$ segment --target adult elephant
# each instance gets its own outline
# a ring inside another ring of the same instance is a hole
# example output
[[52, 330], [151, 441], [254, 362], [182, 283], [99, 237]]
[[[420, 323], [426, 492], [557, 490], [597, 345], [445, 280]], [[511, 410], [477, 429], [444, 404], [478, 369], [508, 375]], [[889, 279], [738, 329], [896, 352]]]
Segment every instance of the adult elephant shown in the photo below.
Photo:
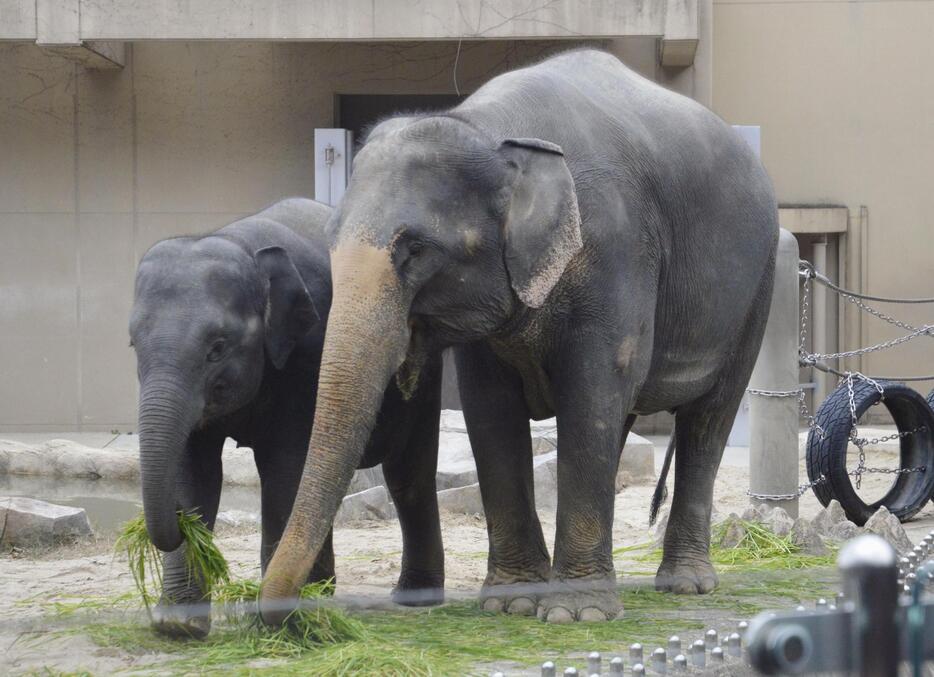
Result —
[[[264, 570], [286, 524], [302, 472], [314, 417], [323, 339], [332, 296], [330, 265], [324, 226], [332, 212], [328, 206], [306, 199], [288, 199], [204, 237], [181, 237], [160, 241], [145, 254], [138, 269], [130, 332], [137, 357], [140, 387], [139, 430], [144, 511], [149, 536], [164, 554], [164, 588], [153, 618], [157, 629], [170, 635], [204, 636], [210, 629], [210, 604], [196, 578], [188, 575], [176, 510], [196, 511], [213, 530], [223, 480], [221, 450], [227, 436], [252, 449], [261, 482], [262, 534], [261, 563]], [[433, 355], [427, 360], [428, 374], [407, 402], [394, 384], [382, 384], [384, 424], [376, 427], [365, 453], [358, 456], [353, 466], [369, 467], [382, 462], [385, 481], [398, 510], [404, 538], [403, 567], [395, 594], [400, 602], [418, 604], [441, 602], [443, 595], [443, 557], [434, 480], [440, 408], [440, 359]], [[305, 574], [309, 581], [325, 580], [334, 576], [330, 521]]]
[[[675, 412], [676, 471], [674, 494], [656, 586], [680, 593], [707, 593], [718, 581], [709, 559], [709, 521], [714, 481], [725, 442], [757, 354], [768, 315], [778, 234], [777, 208], [769, 180], [754, 154], [728, 125], [700, 105], [641, 78], [608, 53], [574, 51], [495, 78], [447, 113], [389, 119], [376, 127], [356, 159], [353, 177], [335, 219], [336, 237], [331, 253], [336, 293], [326, 334], [316, 421], [302, 482], [287, 529], [266, 572], [259, 610], [268, 623], [282, 621], [281, 600], [292, 597], [321, 546], [378, 410], [383, 386], [400, 367], [414, 373], [424, 346], [455, 345], [461, 396], [477, 466], [490, 542], [487, 577], [482, 593], [485, 607], [539, 616], [552, 622], [614, 618], [620, 610], [611, 551], [615, 471], [626, 436], [636, 416], [666, 410]], [[554, 557], [551, 562], [534, 506], [529, 420], [558, 416], [557, 522]]]

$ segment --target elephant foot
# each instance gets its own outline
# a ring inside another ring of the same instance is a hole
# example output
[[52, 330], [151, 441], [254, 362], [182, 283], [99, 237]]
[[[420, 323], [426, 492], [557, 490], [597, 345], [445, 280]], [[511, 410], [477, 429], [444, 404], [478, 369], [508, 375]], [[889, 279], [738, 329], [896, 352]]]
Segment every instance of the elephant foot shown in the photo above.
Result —
[[438, 573], [404, 570], [400, 575], [399, 579], [391, 594], [392, 601], [397, 604], [414, 607], [433, 606], [444, 604], [444, 575]]
[[204, 639], [209, 634], [211, 626], [210, 607], [209, 603], [194, 605], [167, 605], [161, 602], [152, 611], [152, 627], [156, 633], [174, 639]]
[[708, 558], [682, 559], [671, 557], [664, 557], [656, 575], [655, 582], [655, 590], [670, 592], [677, 594], [705, 594], [710, 592], [718, 586], [718, 577]]
[[483, 611], [500, 612], [514, 615], [529, 616], [534, 616], [538, 603], [539, 596], [547, 589], [547, 577], [550, 566], [547, 564], [525, 575], [507, 574], [493, 570], [488, 575], [480, 593], [480, 604]]
[[550, 623], [593, 622], [613, 620], [623, 617], [623, 607], [616, 589], [615, 578], [611, 577], [592, 578], [588, 577], [553, 582], [554, 591], [541, 596], [535, 613], [540, 620]]

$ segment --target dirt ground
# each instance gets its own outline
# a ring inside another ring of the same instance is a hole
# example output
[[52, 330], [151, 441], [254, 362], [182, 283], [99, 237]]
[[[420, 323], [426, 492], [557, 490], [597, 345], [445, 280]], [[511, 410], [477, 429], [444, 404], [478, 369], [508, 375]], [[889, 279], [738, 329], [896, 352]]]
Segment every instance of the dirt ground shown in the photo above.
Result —
[[[135, 655], [95, 645], [79, 631], [65, 636], [43, 634], [50, 621], [48, 603], [113, 595], [133, 589], [126, 562], [112, 556], [112, 542], [102, 541], [41, 553], [6, 553], [0, 559], [0, 674], [45, 674], [85, 670], [97, 674], [144, 667], [160, 661], [160, 655]], [[388, 603], [388, 596], [400, 569], [401, 539], [397, 521], [362, 523], [334, 531], [339, 597], [362, 597], [375, 607]], [[443, 515], [443, 526], [446, 554], [446, 588], [450, 599], [472, 597], [478, 591], [485, 575], [487, 544], [485, 524], [481, 517]], [[652, 485], [627, 487], [617, 496], [614, 529], [614, 547], [650, 541], [654, 532], [646, 525]], [[258, 556], [259, 536], [252, 530], [220, 529], [217, 540], [237, 577], [259, 578]], [[741, 513], [748, 506], [746, 469], [734, 466], [722, 467], [715, 487], [715, 512], [722, 518], [732, 512]], [[934, 504], [928, 504], [909, 530], [913, 541], [934, 527]], [[821, 507], [810, 491], [800, 499], [801, 516], [812, 517]], [[550, 549], [553, 545], [554, 514], [542, 514], [542, 522]], [[623, 577], [629, 564], [621, 558], [617, 563], [617, 571]], [[886, 482], [885, 478], [874, 476], [868, 482]]]

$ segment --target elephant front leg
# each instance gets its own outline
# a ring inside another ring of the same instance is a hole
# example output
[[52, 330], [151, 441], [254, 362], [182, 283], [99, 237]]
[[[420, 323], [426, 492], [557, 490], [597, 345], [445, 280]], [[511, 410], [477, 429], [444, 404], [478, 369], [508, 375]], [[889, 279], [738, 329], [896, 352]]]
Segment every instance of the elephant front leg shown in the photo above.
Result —
[[[209, 633], [211, 625], [211, 595], [203, 589], [197, 572], [190, 572], [185, 561], [186, 544], [184, 542], [177, 550], [163, 554], [163, 587], [159, 601], [152, 611], [152, 621], [155, 631], [169, 637], [202, 639]], [[221, 451], [223, 438], [196, 433], [192, 435], [178, 474], [177, 489], [180, 508], [187, 512], [198, 512], [207, 527], [213, 531], [218, 508], [222, 482]]]
[[513, 369], [505, 365], [482, 343], [456, 348], [458, 382], [470, 441], [474, 454], [489, 538], [488, 572], [481, 593], [481, 602], [484, 609], [522, 615], [534, 615], [541, 592], [548, 580], [551, 568], [550, 559], [535, 506], [529, 413], [524, 399], [521, 379]]
[[612, 556], [612, 529], [614, 516], [615, 482], [621, 449], [628, 427], [635, 383], [639, 381], [641, 370], [632, 371], [618, 364], [610, 351], [592, 341], [580, 341], [571, 354], [565, 357], [555, 377], [558, 401], [557, 424], [558, 433], [557, 502], [555, 548], [550, 591], [540, 599], [537, 612], [540, 619], [553, 623], [612, 620], [620, 616], [622, 612]]

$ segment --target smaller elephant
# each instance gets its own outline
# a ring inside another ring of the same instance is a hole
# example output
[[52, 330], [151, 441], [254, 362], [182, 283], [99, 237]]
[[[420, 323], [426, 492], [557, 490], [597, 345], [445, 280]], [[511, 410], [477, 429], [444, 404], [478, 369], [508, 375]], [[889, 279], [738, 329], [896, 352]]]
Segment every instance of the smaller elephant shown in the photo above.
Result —
[[[162, 597], [154, 612], [154, 627], [163, 634], [204, 637], [210, 630], [210, 600], [184, 566], [184, 547], [175, 516], [178, 510], [196, 511], [213, 530], [223, 481], [221, 450], [227, 436], [252, 449], [261, 483], [262, 536], [261, 563], [264, 572], [288, 520], [304, 466], [315, 410], [321, 357], [332, 294], [329, 253], [324, 227], [332, 212], [328, 206], [307, 199], [288, 199], [203, 237], [179, 237], [158, 242], [143, 257], [138, 268], [130, 326], [131, 344], [136, 350], [140, 388], [139, 427], [143, 503], [147, 528], [153, 543], [165, 553]], [[440, 355], [430, 356], [416, 386], [406, 399], [394, 382], [385, 392], [385, 404], [359, 467], [382, 464], [386, 484], [396, 506], [403, 532], [402, 570], [394, 595], [397, 601], [417, 605], [443, 602], [443, 555], [435, 485], [440, 407]], [[335, 575], [331, 535], [308, 576], [309, 581], [327, 580]]]

